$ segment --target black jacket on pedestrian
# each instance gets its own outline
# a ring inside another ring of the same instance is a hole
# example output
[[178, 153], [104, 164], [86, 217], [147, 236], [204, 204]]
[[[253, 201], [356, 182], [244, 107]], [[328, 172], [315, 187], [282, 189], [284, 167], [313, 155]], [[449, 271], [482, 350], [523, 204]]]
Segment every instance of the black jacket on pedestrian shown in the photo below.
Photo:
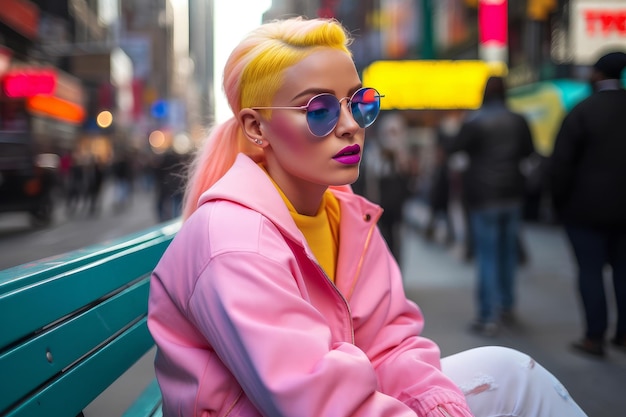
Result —
[[565, 118], [556, 139], [554, 149], [550, 159], [550, 183], [554, 207], [561, 221], [568, 224], [613, 230], [626, 231], [626, 90], [619, 88], [596, 92], [575, 106]]
[[525, 191], [525, 180], [520, 168], [522, 161], [534, 152], [531, 131], [525, 118], [509, 109], [502, 97], [486, 97], [481, 108], [469, 116], [462, 126], [456, 139], [451, 145], [449, 152], [465, 151], [468, 155], [470, 162], [463, 178], [464, 199], [469, 209], [477, 209], [512, 203], [522, 203]]

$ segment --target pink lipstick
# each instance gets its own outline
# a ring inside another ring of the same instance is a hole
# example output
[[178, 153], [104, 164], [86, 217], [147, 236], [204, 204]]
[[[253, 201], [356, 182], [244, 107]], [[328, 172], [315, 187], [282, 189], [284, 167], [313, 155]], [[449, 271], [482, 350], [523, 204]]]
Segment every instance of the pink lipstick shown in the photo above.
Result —
[[361, 148], [358, 144], [354, 144], [346, 147], [334, 156], [333, 159], [340, 163], [349, 165], [359, 164], [361, 157], [360, 158]]

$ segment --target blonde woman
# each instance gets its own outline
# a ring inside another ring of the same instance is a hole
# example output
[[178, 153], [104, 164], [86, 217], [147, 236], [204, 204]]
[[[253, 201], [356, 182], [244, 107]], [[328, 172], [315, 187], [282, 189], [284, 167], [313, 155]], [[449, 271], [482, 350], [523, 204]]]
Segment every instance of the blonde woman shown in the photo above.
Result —
[[441, 360], [437, 344], [420, 336], [424, 323], [420, 309], [405, 296], [399, 269], [376, 225], [382, 209], [351, 192], [349, 185], [358, 178], [366, 130], [379, 114], [381, 94], [370, 86], [362, 86], [348, 47], [350, 37], [337, 21], [292, 19], [261, 25], [232, 52], [225, 69], [224, 88], [234, 114], [233, 119], [215, 127], [193, 164], [185, 201], [183, 226], [153, 273], [149, 305], [149, 327], [157, 344], [156, 371], [163, 397], [163, 416], [368, 417], [585, 416], [552, 375], [526, 355], [505, 348], [480, 348]]

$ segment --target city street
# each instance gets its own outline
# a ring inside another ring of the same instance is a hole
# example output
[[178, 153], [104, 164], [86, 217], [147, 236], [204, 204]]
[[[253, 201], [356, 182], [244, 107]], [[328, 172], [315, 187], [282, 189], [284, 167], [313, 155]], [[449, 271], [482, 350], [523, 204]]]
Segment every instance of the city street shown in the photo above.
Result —
[[28, 215], [24, 213], [0, 213], [0, 270], [63, 253], [93, 244], [100, 243], [135, 232], [156, 224], [156, 216], [153, 192], [137, 186], [128, 208], [114, 209], [114, 189], [112, 181], [104, 183], [101, 199], [100, 211], [93, 215], [83, 212], [78, 212], [71, 216], [66, 213], [64, 202], [59, 198], [56, 205], [53, 224], [39, 229], [30, 227]]
[[[519, 323], [514, 327], [505, 329], [493, 339], [472, 335], [467, 329], [474, 312], [474, 265], [461, 260], [456, 249], [422, 239], [418, 225], [423, 221], [424, 209], [418, 204], [412, 204], [407, 211], [410, 225], [403, 230], [402, 262], [407, 294], [421, 306], [426, 319], [425, 336], [432, 338], [440, 345], [443, 357], [473, 347], [493, 344], [510, 347], [526, 352], [557, 376], [590, 417], [614, 417], [626, 409], [626, 397], [622, 394], [626, 383], [626, 353], [609, 348], [607, 357], [603, 360], [586, 357], [571, 351], [568, 344], [581, 335], [581, 320], [575, 288], [575, 270], [563, 233], [558, 226], [526, 224], [522, 236], [529, 253], [529, 262], [520, 270], [518, 282], [518, 309]], [[137, 231], [155, 224], [152, 193], [140, 192], [134, 196], [133, 204], [126, 211], [116, 212], [105, 202], [101, 215], [95, 219], [84, 217], [71, 219], [61, 216], [51, 228], [29, 232], [18, 223], [19, 215], [0, 219], [0, 264], [5, 268], [19, 262], [27, 262], [85, 245], [104, 241]], [[120, 415], [154, 375], [152, 367], [154, 349], [84, 411], [86, 417], [107, 417]]]

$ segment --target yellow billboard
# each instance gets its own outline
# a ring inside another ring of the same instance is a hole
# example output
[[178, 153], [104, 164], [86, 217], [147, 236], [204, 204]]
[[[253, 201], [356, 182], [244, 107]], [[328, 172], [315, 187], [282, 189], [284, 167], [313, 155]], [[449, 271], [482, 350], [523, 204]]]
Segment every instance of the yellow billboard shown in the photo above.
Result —
[[484, 87], [487, 78], [492, 75], [506, 76], [507, 70], [505, 65], [476, 60], [437, 60], [393, 61], [375, 61], [363, 70], [363, 85], [376, 88], [384, 97], [381, 101], [381, 109], [386, 110], [453, 109], [475, 109], [481, 106]]

